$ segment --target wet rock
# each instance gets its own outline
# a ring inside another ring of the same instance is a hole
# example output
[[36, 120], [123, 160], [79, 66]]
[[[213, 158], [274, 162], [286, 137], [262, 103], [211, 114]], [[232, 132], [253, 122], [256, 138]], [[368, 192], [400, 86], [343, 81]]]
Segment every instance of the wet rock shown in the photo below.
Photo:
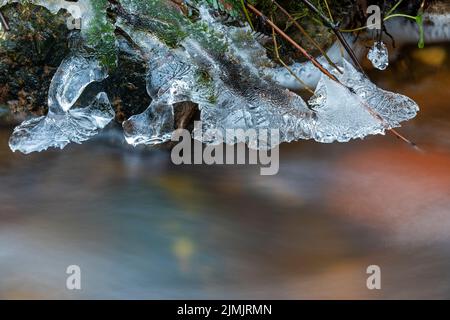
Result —
[[11, 31], [0, 30], [0, 105], [8, 106], [13, 114], [20, 117], [30, 113], [41, 115], [47, 113], [47, 93], [54, 72], [68, 52], [67, 39], [68, 31], [65, 22], [66, 14], [62, 12], [56, 15], [51, 14], [46, 8], [30, 5], [11, 4], [1, 9], [7, 18]]
[[146, 73], [147, 65], [136, 49], [131, 48], [125, 39], [119, 39], [120, 47], [118, 55], [118, 62], [117, 67], [109, 76], [105, 83], [106, 90], [110, 97], [111, 102], [116, 112], [116, 121], [121, 123], [134, 114], [142, 112], [147, 108], [151, 101], [146, 91]]

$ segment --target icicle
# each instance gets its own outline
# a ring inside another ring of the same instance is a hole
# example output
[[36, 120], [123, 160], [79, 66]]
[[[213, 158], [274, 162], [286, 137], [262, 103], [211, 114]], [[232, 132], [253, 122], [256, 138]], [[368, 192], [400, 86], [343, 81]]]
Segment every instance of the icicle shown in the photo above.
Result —
[[375, 42], [374, 44], [369, 51], [367, 57], [371, 62], [374, 67], [380, 70], [384, 70], [388, 67], [389, 63], [389, 55], [388, 50], [385, 44], [381, 41], [379, 42]]
[[107, 75], [97, 61], [77, 55], [73, 55], [63, 61], [53, 77], [49, 90], [48, 102], [49, 110], [47, 115], [25, 121], [15, 128], [9, 142], [10, 150], [17, 150], [26, 154], [37, 151], [45, 150], [50, 147], [64, 148], [70, 142], [80, 143], [97, 134], [98, 130], [106, 126], [115, 116], [105, 92], [100, 92], [86, 107], [73, 107], [87, 86], [91, 83], [101, 81], [107, 77]]
[[173, 104], [184, 101], [190, 101], [199, 100], [192, 97], [201, 87], [195, 77], [197, 70], [194, 64], [190, 63], [189, 58], [183, 52], [176, 50], [170, 50], [163, 43], [152, 37], [145, 38], [144, 34], [137, 33], [133, 35], [135, 41], [141, 45], [149, 54], [152, 60], [149, 63], [149, 67], [147, 79], [147, 91], [152, 100], [150, 106], [142, 113], [131, 117], [122, 124], [126, 141], [135, 146], [139, 144], [146, 144], [150, 145], [162, 143], [169, 140], [174, 129], [174, 115]]

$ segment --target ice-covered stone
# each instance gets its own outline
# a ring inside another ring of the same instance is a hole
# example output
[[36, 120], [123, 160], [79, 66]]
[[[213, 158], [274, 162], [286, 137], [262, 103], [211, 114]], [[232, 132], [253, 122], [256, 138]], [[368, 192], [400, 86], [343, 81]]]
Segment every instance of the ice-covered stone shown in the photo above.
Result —
[[367, 57], [371, 62], [373, 66], [374, 67], [380, 70], [385, 70], [389, 65], [389, 55], [388, 50], [385, 44], [382, 41], [378, 42], [378, 41], [374, 43], [374, 44], [370, 49], [368, 53]]
[[15, 128], [9, 141], [9, 145], [13, 152], [17, 150], [25, 154], [37, 151], [45, 150], [50, 147], [64, 148], [70, 142], [80, 143], [97, 134], [98, 130], [106, 126], [114, 117], [114, 112], [105, 92], [98, 93], [87, 106], [74, 106], [87, 86], [92, 83], [106, 79], [107, 75], [97, 60], [77, 55], [71, 55], [63, 61], [53, 77], [49, 90], [48, 99], [49, 110], [47, 115], [25, 121]]

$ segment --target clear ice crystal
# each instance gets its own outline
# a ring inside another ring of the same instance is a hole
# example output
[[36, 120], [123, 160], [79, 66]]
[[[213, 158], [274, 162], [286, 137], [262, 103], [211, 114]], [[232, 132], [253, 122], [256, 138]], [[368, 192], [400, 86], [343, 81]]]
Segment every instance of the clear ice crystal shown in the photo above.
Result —
[[173, 106], [153, 100], [149, 107], [141, 114], [134, 115], [122, 123], [124, 131], [125, 137], [128, 144], [135, 146], [140, 144], [153, 145], [162, 143], [170, 140], [174, 127], [174, 113]]
[[333, 80], [324, 75], [319, 82], [314, 95], [309, 102], [316, 114], [316, 121], [312, 133], [312, 138], [318, 142], [329, 143], [336, 141], [341, 142], [346, 142], [352, 139], [362, 138], [369, 134], [378, 134], [384, 132], [384, 125], [370, 113], [370, 111], [363, 107], [361, 103], [361, 99], [349, 90]]
[[343, 74], [336, 74], [339, 80], [345, 85], [353, 89], [356, 94], [361, 98], [364, 106], [371, 109], [382, 118], [387, 128], [391, 128], [400, 126], [400, 123], [414, 118], [419, 110], [417, 103], [408, 97], [400, 94], [387, 91], [380, 88], [373, 83], [364, 75], [356, 70], [352, 64], [345, 60], [343, 60], [344, 70]]
[[174, 115], [173, 104], [180, 102], [198, 100], [193, 97], [196, 93], [200, 91], [202, 86], [197, 81], [195, 76], [198, 71], [197, 67], [191, 62], [185, 52], [178, 50], [170, 50], [161, 42], [150, 35], [146, 39], [145, 34], [132, 32], [133, 40], [148, 52], [151, 57], [151, 61], [149, 61], [147, 75], [147, 93], [153, 99], [150, 105], [143, 113], [132, 116], [122, 124], [126, 141], [130, 144], [135, 146], [141, 144], [154, 145], [170, 140], [174, 127]]
[[388, 50], [385, 44], [382, 41], [378, 42], [378, 41], [374, 43], [374, 44], [370, 49], [368, 53], [367, 57], [371, 62], [374, 67], [380, 70], [384, 70], [388, 67], [389, 63], [389, 55]]
[[[148, 109], [141, 114], [133, 116], [123, 124], [126, 140], [131, 144], [156, 144], [169, 140], [174, 129], [174, 114], [173, 105], [178, 102], [190, 101], [198, 104], [202, 126], [194, 128], [194, 138], [208, 144], [245, 142], [250, 145], [249, 136], [245, 133], [252, 130], [258, 133], [279, 129], [279, 140], [262, 145], [251, 145], [252, 148], [270, 148], [279, 143], [302, 139], [311, 139], [325, 143], [336, 141], [343, 142], [373, 134], [382, 134], [387, 129], [398, 126], [403, 121], [413, 118], [418, 110], [417, 104], [409, 98], [380, 89], [343, 58], [343, 75], [330, 67], [342, 84], [336, 82], [319, 73], [316, 68], [304, 64], [304, 72], [311, 73], [311, 82], [319, 81], [314, 95], [309, 102], [312, 109], [296, 94], [280, 86], [281, 80], [265, 72], [270, 64], [264, 50], [256, 40], [247, 34], [251, 29], [228, 26], [219, 23], [205, 10], [201, 8], [200, 13], [204, 23], [224, 36], [228, 50], [220, 54], [214, 53], [193, 35], [182, 41], [179, 48], [175, 50], [169, 48], [151, 36], [131, 30], [127, 31], [134, 41], [147, 51], [150, 58], [147, 83], [147, 91], [153, 100]], [[239, 130], [245, 134], [230, 137], [226, 132]], [[333, 52], [337, 56], [339, 52], [337, 45]]]
[[114, 112], [105, 92], [98, 93], [86, 106], [73, 107], [87, 86], [91, 83], [100, 81], [106, 78], [107, 74], [96, 60], [76, 55], [72, 55], [64, 60], [56, 72], [50, 85], [48, 97], [49, 110], [47, 115], [25, 121], [15, 128], [9, 141], [9, 145], [12, 151], [17, 150], [26, 154], [45, 150], [50, 147], [64, 148], [70, 142], [81, 143], [98, 133], [98, 129], [105, 127], [114, 117]]
[[[280, 137], [281, 141], [290, 141], [308, 136], [308, 123], [300, 120], [311, 118], [313, 114], [301, 98], [288, 90], [280, 88], [273, 83], [260, 77], [254, 72], [254, 68], [247, 67], [248, 63], [243, 61], [238, 65], [225, 56], [217, 57], [210, 55], [195, 39], [189, 38], [183, 42], [184, 52], [169, 57], [164, 49], [159, 57], [153, 56], [149, 66], [147, 89], [153, 100], [149, 108], [141, 114], [133, 116], [123, 124], [126, 140], [131, 144], [152, 144], [159, 143], [169, 140], [174, 129], [173, 116], [173, 104], [182, 101], [191, 101], [197, 103], [201, 112], [200, 118], [204, 126], [194, 133], [194, 138], [201, 137], [203, 143], [216, 144], [229, 137], [225, 131], [240, 129], [246, 131], [250, 129], [258, 131], [281, 128]], [[241, 142], [249, 143], [247, 136], [229, 138], [226, 142], [230, 144]], [[199, 79], [201, 72], [205, 72], [212, 79], [206, 84]], [[217, 135], [203, 135], [202, 133], [210, 132], [209, 128], [216, 130]]]
[[382, 134], [388, 129], [399, 126], [401, 122], [414, 118], [419, 109], [416, 103], [408, 97], [380, 89], [365, 76], [356, 70], [353, 65], [344, 59], [343, 74], [334, 73], [342, 84], [335, 82], [323, 74], [315, 91], [314, 95], [309, 102], [316, 113], [316, 123], [313, 132], [312, 138], [319, 142], [346, 142], [351, 139], [362, 138], [368, 135]]
[[[150, 36], [144, 42], [142, 33], [129, 32], [134, 41], [147, 51], [150, 57], [147, 84], [147, 91], [153, 100], [148, 109], [141, 114], [133, 116], [123, 123], [126, 140], [131, 144], [154, 144], [169, 140], [173, 130], [173, 103], [191, 101], [199, 105], [203, 127], [194, 133], [194, 137], [200, 137], [204, 143], [213, 144], [221, 142], [218, 137], [227, 138], [226, 130], [242, 129], [243, 131], [281, 128], [280, 141], [288, 141], [309, 137], [309, 122], [301, 120], [311, 119], [313, 113], [299, 96], [262, 77], [261, 68], [270, 64], [263, 48], [252, 36], [250, 28], [243, 28], [223, 26], [212, 18], [208, 12], [201, 8], [202, 21], [223, 35], [228, 44], [228, 51], [217, 56], [193, 37], [189, 37], [180, 44], [184, 50], [170, 50]], [[249, 142], [246, 137], [234, 138], [226, 143]], [[214, 128], [218, 135], [203, 135]]]
[[[290, 72], [285, 67], [267, 68], [264, 71], [265, 74], [273, 79], [280, 86], [294, 90], [300, 90], [306, 87], [314, 89], [321, 78], [321, 72], [311, 61], [304, 62], [296, 62], [289, 66]], [[329, 59], [337, 64], [343, 59], [342, 54], [342, 50], [340, 42], [336, 41], [327, 51], [327, 55]], [[317, 58], [317, 60], [325, 69], [330, 70], [334, 69], [323, 55], [322, 55]], [[293, 72], [296, 76], [302, 80], [300, 83], [297, 78], [290, 73]]]

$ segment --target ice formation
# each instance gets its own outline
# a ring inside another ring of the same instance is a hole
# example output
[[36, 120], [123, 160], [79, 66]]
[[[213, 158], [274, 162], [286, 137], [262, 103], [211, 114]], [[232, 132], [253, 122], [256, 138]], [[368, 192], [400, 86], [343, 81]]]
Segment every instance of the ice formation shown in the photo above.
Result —
[[[213, 19], [206, 9], [201, 9], [202, 21], [221, 33], [229, 41], [228, 52], [214, 53], [200, 40], [190, 36], [181, 42], [182, 50], [170, 50], [155, 38], [135, 31], [129, 33], [134, 41], [150, 52], [149, 70], [147, 88], [149, 94], [153, 100], [150, 106], [144, 113], [133, 116], [123, 124], [127, 141], [132, 144], [153, 144], [169, 140], [173, 130], [173, 104], [182, 101], [191, 101], [197, 103], [200, 110], [204, 133], [214, 128], [220, 136], [203, 135], [203, 142], [213, 144], [223, 141], [222, 137], [226, 137], [226, 130], [246, 129], [262, 130], [281, 129], [280, 136], [281, 141], [289, 141], [309, 137], [310, 126], [313, 113], [299, 96], [277, 85], [269, 79], [264, 79], [261, 72], [263, 65], [269, 63], [264, 50], [253, 38], [251, 28], [225, 27]], [[238, 142], [248, 142], [245, 136], [225, 142], [232, 144]], [[194, 133], [194, 138], [201, 135]]]
[[[317, 85], [321, 77], [321, 73], [316, 66], [314, 66], [312, 62], [309, 61], [305, 62], [296, 62], [289, 66], [290, 70], [300, 78], [303, 83], [299, 82], [285, 67], [269, 68], [264, 71], [266, 75], [272, 78], [278, 85], [294, 90], [298, 90], [305, 89], [305, 85], [309, 88], [315, 88]], [[341, 45], [337, 42], [332, 45], [332, 46], [327, 52], [328, 57], [334, 62], [342, 61]], [[332, 68], [325, 57], [321, 56], [317, 60], [325, 69], [330, 70]]]
[[79, 0], [76, 2], [61, 0], [0, 0], [0, 8], [8, 4], [15, 3], [28, 3], [37, 5], [42, 6], [48, 9], [51, 13], [56, 14], [62, 9], [66, 10], [68, 12], [76, 19], [82, 19], [82, 26], [87, 27], [90, 23], [94, 17], [93, 13], [94, 11], [91, 4], [91, 0]]
[[[207, 144], [216, 144], [224, 141], [229, 144], [240, 142], [248, 143], [252, 148], [269, 148], [279, 143], [303, 139], [311, 139], [325, 143], [336, 141], [343, 142], [373, 134], [382, 134], [387, 129], [399, 126], [400, 122], [413, 118], [419, 109], [416, 103], [407, 97], [380, 89], [343, 58], [339, 45], [335, 44], [328, 52], [331, 59], [342, 64], [342, 74], [332, 68], [322, 56], [318, 59], [321, 64], [336, 76], [339, 82], [332, 80], [323, 75], [309, 62], [295, 65], [291, 68], [309, 85], [316, 88], [315, 93], [307, 104], [300, 96], [286, 88], [298, 89], [298, 83], [286, 70], [275, 67], [249, 27], [227, 24], [212, 16], [206, 6], [199, 6], [200, 19], [196, 22], [176, 20], [178, 33], [187, 35], [177, 40], [176, 45], [169, 46], [161, 37], [165, 29], [173, 26], [158, 17], [149, 17], [146, 27], [138, 26], [128, 23], [133, 17], [132, 13], [125, 14], [125, 18], [117, 17], [115, 27], [126, 33], [148, 61], [147, 92], [153, 101], [143, 113], [131, 116], [123, 125], [126, 141], [133, 145], [143, 144], [154, 145], [170, 140], [174, 129], [174, 108], [177, 103], [188, 101], [198, 104], [202, 126], [193, 131], [193, 136]], [[102, 81], [108, 76], [96, 59], [86, 57], [81, 54], [73, 54], [61, 64], [52, 81], [48, 96], [49, 111], [47, 116], [26, 121], [15, 129], [10, 140], [11, 149], [26, 153], [44, 150], [50, 147], [63, 147], [70, 142], [80, 143], [95, 134], [113, 119], [114, 114], [105, 92], [98, 93], [89, 103], [80, 102], [82, 94], [90, 83]], [[279, 129], [279, 139], [254, 146], [245, 132], [249, 130], [265, 131]], [[46, 7], [55, 13], [64, 1], [47, 1], [33, 0], [37, 4], [46, 3]], [[227, 130], [242, 129], [243, 135], [228, 137]], [[89, 7], [90, 0], [78, 1]], [[0, 6], [13, 1], [0, 0]]]
[[409, 120], [415, 117], [419, 109], [418, 105], [413, 100], [406, 96], [381, 89], [373, 83], [364, 75], [357, 71], [352, 64], [345, 60], [343, 61], [344, 69], [344, 73], [341, 75], [336, 73], [336, 75], [341, 82], [353, 90], [359, 97], [364, 107], [369, 108], [383, 119], [384, 124], [389, 128], [398, 127], [401, 122]]
[[[157, 144], [169, 140], [174, 129], [174, 115], [173, 104], [184, 101], [194, 101], [195, 89], [196, 82], [195, 75], [196, 70], [194, 65], [190, 64], [189, 58], [185, 53], [180, 50], [171, 50], [155, 37], [150, 34], [144, 32], [128, 30], [134, 41], [152, 57], [148, 67], [147, 86], [147, 92], [152, 99], [150, 106], [142, 113], [131, 117], [123, 123], [124, 132], [126, 140], [129, 144], [135, 145], [142, 144]], [[126, 30], [128, 29], [125, 25], [121, 27]], [[201, 91], [201, 85], [196, 90]]]
[[388, 129], [399, 126], [401, 122], [414, 118], [419, 109], [417, 104], [408, 97], [380, 89], [365, 76], [359, 72], [348, 62], [344, 58], [343, 63], [343, 74], [334, 72], [341, 84], [334, 81], [323, 74], [318, 84], [314, 95], [309, 102], [316, 114], [316, 120], [312, 137], [317, 141], [326, 143], [335, 141], [344, 142], [357, 138], [362, 138], [368, 135], [381, 134]]
[[51, 82], [48, 95], [48, 105], [49, 109], [47, 115], [25, 121], [15, 128], [9, 142], [10, 149], [14, 151], [18, 150], [26, 154], [32, 152], [45, 150], [50, 147], [57, 147], [62, 148], [71, 142], [81, 143], [97, 133], [99, 129], [104, 128], [115, 116], [105, 92], [98, 93], [87, 106], [74, 106], [87, 86], [94, 82], [101, 81], [107, 77], [106, 73], [96, 60], [78, 55], [72, 55], [65, 59], [56, 72]]
[[380, 70], [384, 70], [388, 67], [389, 63], [389, 55], [388, 50], [385, 44], [381, 41], [373, 43], [375, 44], [370, 48], [367, 57], [371, 62], [374, 67]]
[[[244, 33], [251, 33], [250, 29], [225, 26], [215, 21], [204, 8], [201, 12], [202, 19], [213, 29], [221, 32], [229, 45], [227, 51], [219, 55], [214, 53], [193, 37], [188, 37], [181, 44], [183, 50], [170, 50], [154, 38], [148, 37], [143, 46], [152, 52], [149, 68], [148, 91], [153, 100], [149, 108], [143, 113], [132, 117], [123, 124], [127, 141], [133, 144], [153, 144], [169, 140], [173, 129], [173, 104], [182, 101], [192, 101], [199, 105], [204, 133], [213, 128], [218, 135], [203, 135], [194, 133], [194, 137], [202, 136], [203, 142], [209, 144], [220, 143], [225, 136], [226, 143], [247, 142], [247, 136], [227, 141], [226, 130], [247, 129], [261, 130], [280, 129], [280, 142], [288, 142], [300, 139], [314, 139], [320, 142], [346, 141], [372, 134], [379, 134], [390, 128], [398, 126], [400, 122], [414, 117], [418, 109], [417, 105], [407, 97], [381, 90], [344, 59], [343, 74], [334, 71], [341, 83], [336, 82], [318, 74], [316, 68], [305, 64], [298, 70], [300, 78], [310, 71], [312, 77], [317, 77], [318, 84], [314, 97], [310, 100], [311, 110], [300, 96], [279, 86], [274, 82], [281, 82], [276, 77], [270, 78], [270, 65], [263, 49], [252, 37], [246, 37]], [[198, 77], [204, 72], [209, 82], [205, 85]], [[135, 37], [135, 42], [142, 42], [145, 37]], [[338, 55], [338, 49], [334, 47], [334, 55]]]

